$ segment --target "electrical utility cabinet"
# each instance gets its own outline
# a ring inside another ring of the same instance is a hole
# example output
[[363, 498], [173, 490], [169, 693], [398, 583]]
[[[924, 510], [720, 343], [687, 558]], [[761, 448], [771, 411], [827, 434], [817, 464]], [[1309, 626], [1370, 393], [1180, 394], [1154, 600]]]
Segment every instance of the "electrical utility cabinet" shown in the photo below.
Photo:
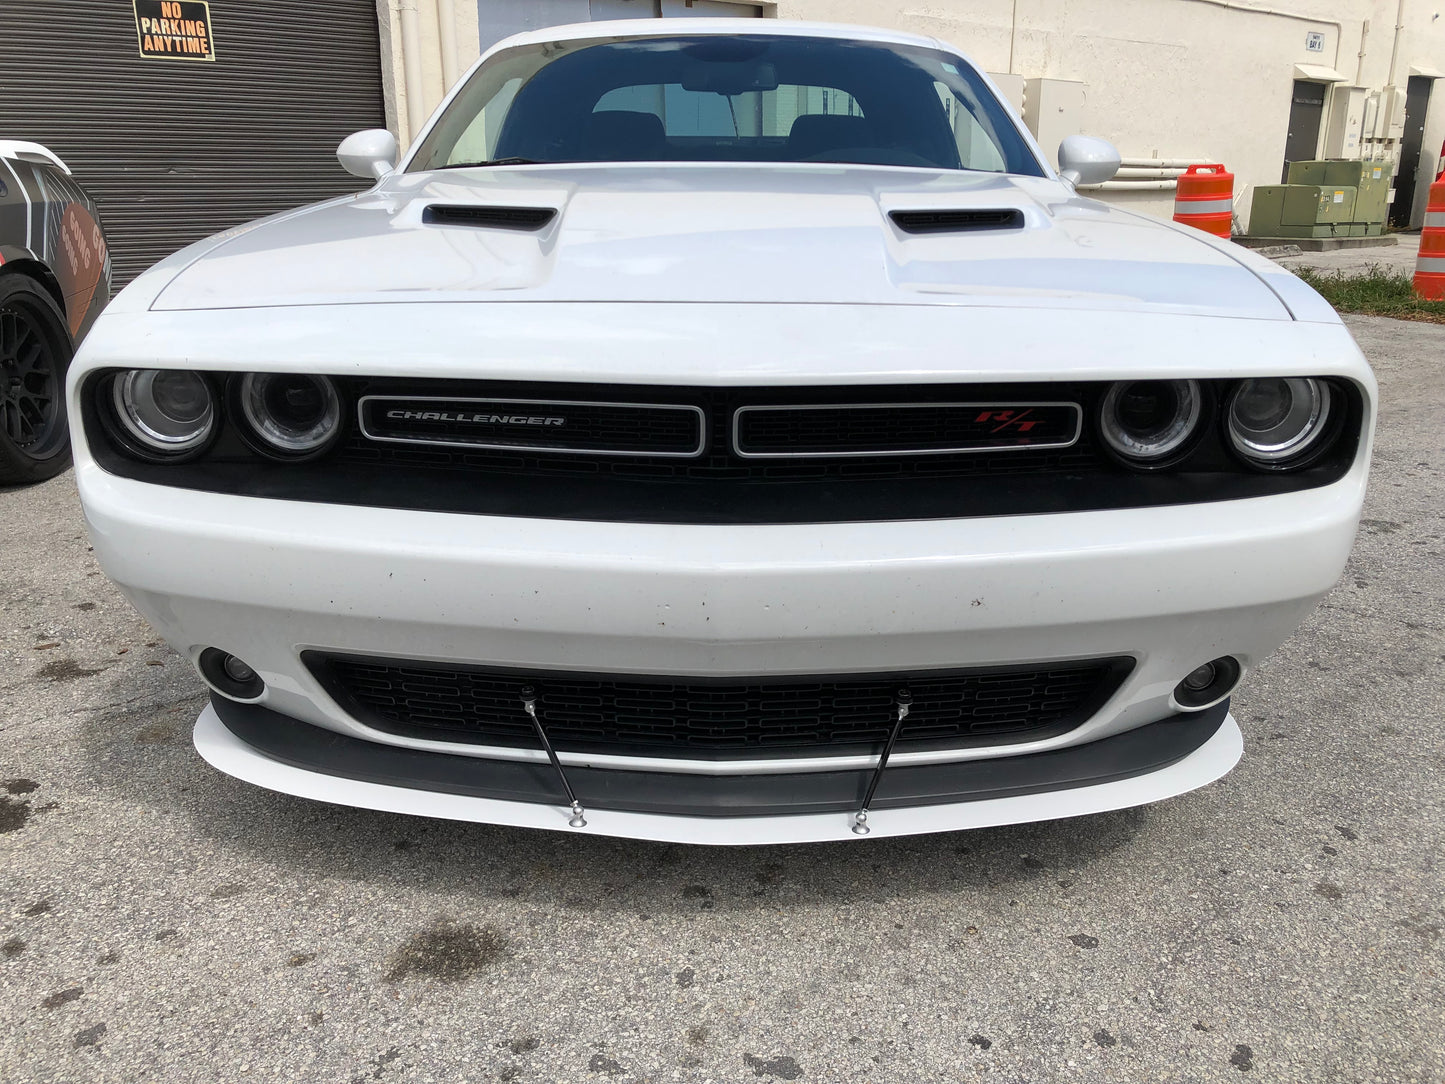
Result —
[[1289, 183], [1334, 187], [1352, 187], [1357, 191], [1351, 226], [1358, 225], [1364, 229], [1350, 231], [1351, 236], [1377, 236], [1382, 235], [1388, 212], [1392, 179], [1392, 165], [1387, 161], [1326, 160], [1291, 163], [1288, 177]]
[[1064, 138], [1082, 132], [1086, 84], [1075, 81], [1038, 78], [1026, 80], [1023, 115], [1025, 122], [1054, 167], [1058, 168], [1057, 153], [1059, 145]]
[[1352, 233], [1356, 195], [1355, 187], [1305, 184], [1287, 184], [1255, 187], [1250, 218], [1250, 235], [1258, 237], [1316, 238], [1364, 236], [1364, 227]]
[[[1361, 87], [1335, 85], [1331, 91], [1326, 122], [1323, 153], [1329, 159], [1351, 159], [1360, 156], [1364, 132], [1364, 120], [1368, 91]], [[1294, 183], [1295, 179], [1291, 174], [1290, 182]]]

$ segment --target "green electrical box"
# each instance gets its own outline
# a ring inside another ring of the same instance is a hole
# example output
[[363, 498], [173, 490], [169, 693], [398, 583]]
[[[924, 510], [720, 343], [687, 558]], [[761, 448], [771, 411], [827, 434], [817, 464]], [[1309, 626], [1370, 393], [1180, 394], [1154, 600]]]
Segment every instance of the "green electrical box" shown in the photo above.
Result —
[[1350, 225], [1355, 221], [1356, 187], [1309, 184], [1259, 186], [1254, 191], [1250, 221], [1251, 236], [1268, 237], [1321, 238], [1351, 236]]
[[[1392, 181], [1392, 163], [1380, 161], [1338, 160], [1291, 162], [1289, 172], [1289, 183], [1328, 186], [1353, 187], [1358, 190], [1353, 221], [1365, 224], [1384, 224], [1388, 214], [1388, 199]], [[1370, 236], [1378, 236], [1378, 231]]]

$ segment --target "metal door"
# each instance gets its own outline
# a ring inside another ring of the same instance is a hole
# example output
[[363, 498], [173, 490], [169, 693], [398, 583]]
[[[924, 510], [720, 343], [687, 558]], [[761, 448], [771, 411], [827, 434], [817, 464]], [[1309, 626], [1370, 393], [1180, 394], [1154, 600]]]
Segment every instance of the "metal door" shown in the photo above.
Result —
[[1297, 80], [1294, 82], [1284, 163], [1282, 170], [1281, 183], [1287, 183], [1290, 162], [1314, 160], [1317, 152], [1327, 84]]
[[1433, 80], [1425, 77], [1412, 77], [1408, 80], [1404, 130], [1399, 167], [1395, 183], [1395, 195], [1390, 214], [1390, 225], [1397, 228], [1407, 228], [1411, 225], [1417, 179], [1423, 148], [1424, 130]]
[[209, 0], [214, 59], [179, 56], [142, 56], [137, 11], [128, 0], [65, 0], [61, 15], [54, 0], [0, 0], [0, 134], [41, 142], [61, 156], [97, 203], [111, 248], [116, 287], [178, 248], [243, 221], [358, 189], [363, 183], [343, 171], [334, 157], [337, 143], [353, 130], [385, 126], [376, 4], [371, 0], [310, 0], [304, 4], [259, 4], [238, 0]]

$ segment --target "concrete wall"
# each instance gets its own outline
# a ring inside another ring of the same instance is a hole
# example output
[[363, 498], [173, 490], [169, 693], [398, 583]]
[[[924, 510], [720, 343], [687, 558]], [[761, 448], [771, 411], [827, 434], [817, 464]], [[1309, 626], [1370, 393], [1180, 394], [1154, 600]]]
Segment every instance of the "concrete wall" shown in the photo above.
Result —
[[[1445, 10], [1445, 0], [1284, 0], [1270, 6], [1231, 0], [932, 0], [921, 4], [885, 5], [873, 0], [782, 0], [762, 7], [777, 17], [881, 25], [932, 35], [962, 48], [986, 71], [1084, 83], [1078, 130], [1112, 140], [1128, 159], [1215, 159], [1236, 173], [1236, 207], [1246, 220], [1253, 186], [1280, 180], [1296, 64], [1335, 70], [1350, 84], [1378, 90], [1394, 80], [1403, 89], [1413, 67], [1445, 71]], [[452, 0], [461, 70], [484, 48], [510, 33], [563, 23], [629, 12], [647, 16], [658, 0]], [[428, 114], [443, 94], [437, 27], [438, 0], [378, 0], [392, 58], [388, 107], [403, 145], [409, 140], [399, 14], [408, 5], [418, 12], [422, 101]], [[1418, 191], [1419, 211], [1445, 134], [1445, 81], [1441, 79], [1432, 98]], [[1173, 192], [1106, 192], [1096, 195], [1166, 217], [1172, 212]], [[1323, 38], [1319, 52], [1307, 47], [1311, 34]], [[1366, 156], [1386, 156], [1391, 149], [1382, 145]], [[1396, 16], [1403, 9], [1397, 49]], [[683, 5], [662, 3], [683, 13]]]

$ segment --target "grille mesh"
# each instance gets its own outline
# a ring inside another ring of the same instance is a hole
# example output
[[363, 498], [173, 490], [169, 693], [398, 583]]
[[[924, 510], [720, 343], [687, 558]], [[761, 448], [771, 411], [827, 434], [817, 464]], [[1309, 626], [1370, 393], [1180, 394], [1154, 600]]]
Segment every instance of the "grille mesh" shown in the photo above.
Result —
[[367, 433], [380, 440], [426, 442], [464, 447], [476, 445], [508, 445], [519, 450], [570, 449], [581, 455], [623, 453], [670, 456], [695, 454], [703, 442], [702, 420], [697, 410], [677, 407], [565, 401], [535, 402], [522, 400], [400, 397], [369, 398], [361, 403], [361, 416]]
[[899, 741], [961, 747], [1048, 737], [1080, 725], [1116, 689], [1133, 664], [1129, 659], [1103, 659], [1047, 667], [852, 677], [723, 682], [467, 668], [308, 653], [307, 662], [337, 700], [361, 722], [386, 732], [419, 738], [530, 748], [539, 744], [520, 700], [523, 687], [534, 686], [549, 737], [558, 748], [636, 754], [673, 754], [861, 751], [886, 740], [893, 721], [897, 691], [907, 687], [914, 701]]
[[[1099, 468], [1105, 461], [1086, 426], [1078, 442], [1067, 448], [910, 455], [865, 455], [843, 458], [759, 460], [740, 457], [730, 451], [732, 415], [738, 407], [784, 401], [775, 389], [657, 389], [658, 403], [693, 403], [704, 410], [707, 420], [704, 454], [691, 458], [555, 453], [392, 444], [368, 440], [353, 426], [333, 457], [337, 462], [362, 467], [395, 466], [427, 471], [481, 475], [583, 478], [655, 482], [768, 484], [948, 479], [1000, 475], [1069, 473]], [[351, 395], [516, 396], [520, 398], [599, 398], [600, 388], [536, 385], [509, 388], [456, 382], [373, 380], [349, 382]], [[1088, 406], [1098, 394], [1096, 385], [1069, 383], [947, 386], [928, 389], [928, 395], [942, 401], [1038, 402], [1077, 402]], [[852, 412], [847, 435], [861, 448], [887, 449], [897, 446], [899, 419], [891, 412]], [[817, 403], [833, 396], [843, 402], [912, 401], [920, 395], [917, 387], [873, 387], [852, 389], [810, 389], [791, 392], [792, 401]], [[641, 388], [622, 388], [615, 394], [639, 402]], [[666, 419], [654, 416], [649, 425]]]

